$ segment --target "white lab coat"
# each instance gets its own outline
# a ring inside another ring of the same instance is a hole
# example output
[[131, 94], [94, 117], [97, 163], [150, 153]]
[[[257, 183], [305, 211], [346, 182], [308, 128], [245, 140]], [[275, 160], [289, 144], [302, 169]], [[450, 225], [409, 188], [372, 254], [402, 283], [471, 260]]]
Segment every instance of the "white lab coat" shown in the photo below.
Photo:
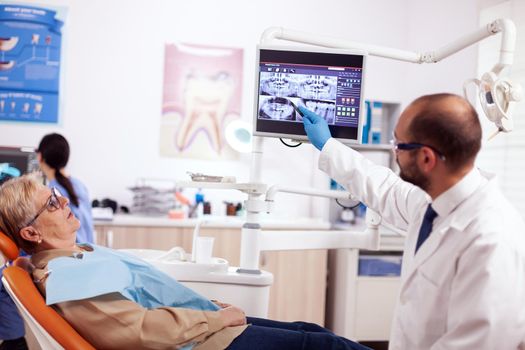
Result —
[[465, 199], [445, 217], [434, 223], [432, 234], [414, 256], [418, 233], [425, 210], [431, 199], [424, 191], [402, 180], [389, 169], [372, 163], [359, 154], [331, 138], [323, 148], [319, 162], [319, 167], [371, 208], [380, 213], [385, 221], [407, 231], [403, 258], [402, 283], [391, 331], [390, 349], [408, 350], [415, 349], [517, 349], [524, 344], [525, 332], [525, 228], [523, 220], [500, 192], [494, 179], [482, 174], [486, 179]]

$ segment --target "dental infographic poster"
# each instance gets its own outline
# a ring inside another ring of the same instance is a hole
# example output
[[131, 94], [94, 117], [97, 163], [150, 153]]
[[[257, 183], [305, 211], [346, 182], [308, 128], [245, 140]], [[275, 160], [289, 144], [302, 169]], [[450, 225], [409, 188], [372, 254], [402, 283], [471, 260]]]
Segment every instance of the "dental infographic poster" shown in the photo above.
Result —
[[166, 44], [165, 49], [165, 57], [162, 114], [160, 137], [160, 152], [162, 156], [167, 156], [202, 159], [238, 159], [238, 154], [229, 147], [225, 139], [225, 130], [229, 123], [240, 118], [242, 90], [243, 49], [235, 48], [181, 44]]
[[61, 40], [62, 38], [61, 30], [63, 22], [56, 18], [56, 12], [48, 9], [12, 4], [0, 4], [0, 121], [11, 121], [49, 123], [58, 123]]

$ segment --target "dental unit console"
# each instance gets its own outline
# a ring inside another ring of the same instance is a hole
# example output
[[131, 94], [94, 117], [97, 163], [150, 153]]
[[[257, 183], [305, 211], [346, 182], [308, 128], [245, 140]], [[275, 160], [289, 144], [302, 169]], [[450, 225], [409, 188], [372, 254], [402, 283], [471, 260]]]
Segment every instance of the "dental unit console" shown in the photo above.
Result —
[[256, 71], [254, 135], [258, 136], [292, 138], [296, 140], [307, 141], [302, 121], [302, 116], [297, 107], [303, 106], [324, 117], [328, 123], [332, 136], [344, 143], [360, 143], [363, 120], [363, 81], [366, 57], [363, 53], [348, 50], [309, 48], [288, 48], [280, 46], [259, 46], [257, 50]]

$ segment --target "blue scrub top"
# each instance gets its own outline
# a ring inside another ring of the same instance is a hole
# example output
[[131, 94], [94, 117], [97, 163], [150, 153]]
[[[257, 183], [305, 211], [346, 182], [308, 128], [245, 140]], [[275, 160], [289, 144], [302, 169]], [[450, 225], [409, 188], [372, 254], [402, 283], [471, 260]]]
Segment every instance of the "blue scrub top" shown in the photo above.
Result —
[[[75, 206], [70, 202], [69, 204], [72, 211], [76, 217], [80, 222], [80, 227], [77, 232], [76, 243], [94, 243], [93, 230], [94, 228], [91, 210], [91, 201], [87, 189], [77, 178], [69, 177], [79, 201], [79, 207]], [[59, 184], [56, 180], [50, 180], [47, 187], [55, 187], [60, 191], [62, 195], [70, 199], [66, 189]]]

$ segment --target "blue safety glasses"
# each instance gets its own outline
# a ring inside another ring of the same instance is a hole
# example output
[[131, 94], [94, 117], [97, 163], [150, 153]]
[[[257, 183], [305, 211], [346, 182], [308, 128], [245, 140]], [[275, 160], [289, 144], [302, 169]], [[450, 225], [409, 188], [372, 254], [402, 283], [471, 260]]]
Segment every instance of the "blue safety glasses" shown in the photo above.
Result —
[[423, 147], [427, 147], [434, 151], [442, 161], [446, 161], [446, 157], [438, 150], [434, 147], [426, 144], [418, 143], [404, 143], [398, 142], [394, 139], [393, 138], [390, 142], [393, 148], [394, 152], [402, 151], [406, 150], [408, 151], [422, 148]]

